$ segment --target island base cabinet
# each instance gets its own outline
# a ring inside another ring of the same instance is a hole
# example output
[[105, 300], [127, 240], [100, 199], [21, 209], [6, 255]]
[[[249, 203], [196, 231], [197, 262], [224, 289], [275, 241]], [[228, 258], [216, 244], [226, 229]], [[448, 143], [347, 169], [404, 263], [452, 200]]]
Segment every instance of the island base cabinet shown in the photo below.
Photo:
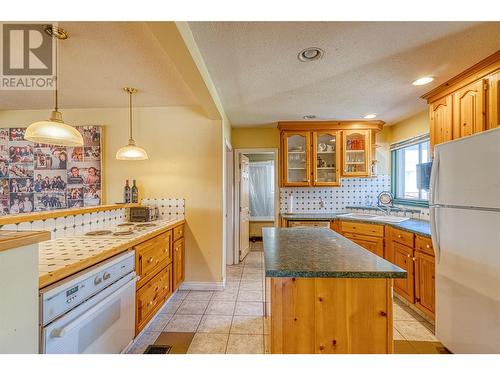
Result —
[[272, 354], [387, 354], [393, 352], [392, 292], [392, 279], [312, 278], [270, 278], [270, 341]]

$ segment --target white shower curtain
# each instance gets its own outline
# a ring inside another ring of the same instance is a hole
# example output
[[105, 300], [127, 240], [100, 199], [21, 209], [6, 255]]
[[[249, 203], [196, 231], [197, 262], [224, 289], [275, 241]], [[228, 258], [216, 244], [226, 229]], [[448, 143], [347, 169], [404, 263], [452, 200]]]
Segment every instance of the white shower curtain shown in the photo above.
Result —
[[274, 220], [274, 199], [275, 195], [274, 166], [274, 161], [264, 161], [260, 162], [249, 162], [249, 193], [250, 209], [251, 215], [250, 220], [258, 221], [259, 220]]

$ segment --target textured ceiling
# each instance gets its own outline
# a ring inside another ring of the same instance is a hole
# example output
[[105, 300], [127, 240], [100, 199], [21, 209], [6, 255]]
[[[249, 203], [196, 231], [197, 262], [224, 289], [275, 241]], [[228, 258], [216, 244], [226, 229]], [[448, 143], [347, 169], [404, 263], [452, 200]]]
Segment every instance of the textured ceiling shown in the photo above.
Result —
[[[369, 113], [378, 113], [378, 118], [390, 124], [425, 109], [425, 103], [419, 96], [496, 51], [500, 48], [500, 23], [446, 22], [189, 22], [190, 27], [223, 103], [226, 112], [233, 126], [266, 124], [280, 120], [297, 120], [308, 114], [314, 114], [320, 119], [358, 119]], [[321, 47], [326, 53], [321, 60], [305, 63], [299, 61], [296, 56], [300, 50], [311, 46]], [[411, 82], [419, 76], [436, 75], [436, 80], [428, 86], [412, 87]]]
[[[198, 105], [197, 101], [177, 70], [171, 59], [160, 45], [144, 22], [58, 22], [70, 35], [70, 39], [60, 42], [60, 72], [59, 76], [60, 86], [60, 108], [128, 107], [128, 96], [122, 89], [125, 85], [138, 88], [139, 92], [134, 98], [134, 106], [183, 106]], [[1, 93], [0, 109], [33, 109], [50, 108], [53, 104], [53, 93], [46, 91], [10, 91]]]

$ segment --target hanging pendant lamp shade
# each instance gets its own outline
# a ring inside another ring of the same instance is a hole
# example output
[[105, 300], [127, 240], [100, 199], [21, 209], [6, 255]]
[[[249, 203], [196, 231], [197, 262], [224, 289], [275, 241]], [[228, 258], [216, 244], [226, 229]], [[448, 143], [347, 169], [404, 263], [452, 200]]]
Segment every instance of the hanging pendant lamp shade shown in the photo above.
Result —
[[[58, 110], [58, 76], [57, 71], [56, 72], [55, 106], [48, 121], [44, 120], [33, 123], [26, 129], [24, 137], [27, 140], [38, 143], [60, 146], [82, 146], [84, 142], [81, 133], [74, 127], [65, 123], [62, 119], [62, 115]], [[50, 25], [45, 28], [45, 31], [51, 36], [56, 39], [56, 70], [58, 69], [58, 64], [57, 60], [58, 54], [58, 40], [61, 39], [63, 40], [68, 38], [68, 34], [62, 29]]]
[[127, 145], [119, 149], [116, 154], [116, 159], [121, 160], [147, 160], [148, 158], [147, 152], [142, 148], [135, 145], [135, 141], [132, 136], [132, 95], [138, 92], [136, 88], [125, 87], [124, 90], [129, 93], [129, 132], [129, 140]]

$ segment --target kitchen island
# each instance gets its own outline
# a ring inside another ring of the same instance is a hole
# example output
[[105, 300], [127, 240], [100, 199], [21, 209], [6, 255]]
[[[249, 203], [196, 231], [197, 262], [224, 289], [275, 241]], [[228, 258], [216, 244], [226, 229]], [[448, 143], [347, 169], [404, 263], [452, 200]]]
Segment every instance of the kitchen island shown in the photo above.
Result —
[[394, 278], [406, 278], [405, 271], [335, 232], [325, 228], [263, 228], [266, 286], [266, 319], [270, 329], [266, 333], [271, 345], [271, 353], [342, 353], [377, 353], [381, 354], [393, 352], [392, 291], [392, 282]]

